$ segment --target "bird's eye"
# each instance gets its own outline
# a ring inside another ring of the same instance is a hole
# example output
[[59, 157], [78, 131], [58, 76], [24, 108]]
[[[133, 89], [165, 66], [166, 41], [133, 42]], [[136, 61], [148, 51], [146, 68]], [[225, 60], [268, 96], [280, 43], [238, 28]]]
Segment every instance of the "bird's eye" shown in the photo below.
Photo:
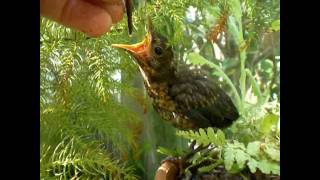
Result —
[[157, 47], [154, 48], [154, 50], [157, 55], [161, 55], [162, 53], [162, 48], [157, 46]]

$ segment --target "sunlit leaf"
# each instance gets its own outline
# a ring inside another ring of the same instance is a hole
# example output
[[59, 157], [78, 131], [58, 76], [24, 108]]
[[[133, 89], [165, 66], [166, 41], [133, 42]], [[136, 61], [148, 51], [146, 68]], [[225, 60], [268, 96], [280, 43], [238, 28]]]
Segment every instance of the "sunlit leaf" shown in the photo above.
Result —
[[162, 147], [158, 147], [157, 152], [158, 152], [165, 155], [169, 156], [173, 156], [173, 157], [178, 155], [178, 153], [172, 150]]
[[257, 157], [259, 156], [260, 150], [260, 144], [262, 144], [258, 141], [253, 141], [255, 142], [250, 142], [247, 146], [247, 153], [252, 156]]
[[224, 160], [225, 166], [227, 170], [231, 170], [231, 169], [233, 165], [235, 160], [235, 156], [233, 150], [230, 148], [226, 148], [224, 154]]
[[277, 124], [279, 120], [279, 116], [274, 114], [269, 114], [267, 115], [263, 118], [259, 128], [262, 133], [267, 134], [271, 131], [271, 127], [273, 126], [277, 126], [279, 124]]
[[245, 164], [245, 163], [249, 158], [248, 154], [246, 154], [243, 150], [239, 150], [239, 149], [235, 151], [235, 159], [239, 167], [239, 168], [243, 168]]
[[270, 30], [275, 31], [280, 31], [280, 20], [276, 20], [274, 21], [273, 21], [271, 25]]
[[268, 161], [264, 159], [264, 160], [258, 162], [257, 166], [261, 171], [261, 172], [265, 174], [269, 174], [273, 173], [279, 175], [280, 175], [280, 165], [277, 163], [273, 163]]
[[267, 145], [264, 151], [268, 154], [270, 158], [276, 161], [280, 161], [280, 151], [274, 147], [273, 147], [269, 145]]

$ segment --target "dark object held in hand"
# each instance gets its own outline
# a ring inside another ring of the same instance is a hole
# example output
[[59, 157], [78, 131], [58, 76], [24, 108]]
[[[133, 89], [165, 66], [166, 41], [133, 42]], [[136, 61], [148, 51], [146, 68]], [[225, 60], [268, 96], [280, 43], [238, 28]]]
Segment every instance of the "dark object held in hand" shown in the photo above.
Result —
[[127, 17], [127, 22], [129, 34], [130, 36], [132, 33], [133, 26], [132, 22], [132, 18], [133, 4], [132, 0], [125, 0], [125, 4]]

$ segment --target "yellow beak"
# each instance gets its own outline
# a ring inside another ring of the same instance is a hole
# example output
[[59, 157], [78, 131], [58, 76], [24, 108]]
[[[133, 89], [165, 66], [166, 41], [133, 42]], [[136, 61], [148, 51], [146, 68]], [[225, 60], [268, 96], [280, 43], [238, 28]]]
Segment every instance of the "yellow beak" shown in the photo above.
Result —
[[148, 59], [146, 58], [150, 57], [150, 51], [149, 53], [151, 43], [151, 39], [152, 39], [151, 33], [148, 32], [146, 36], [143, 41], [135, 44], [130, 45], [124, 44], [113, 44], [110, 46], [114, 47], [121, 48], [126, 50], [132, 54], [135, 58], [139, 60]]

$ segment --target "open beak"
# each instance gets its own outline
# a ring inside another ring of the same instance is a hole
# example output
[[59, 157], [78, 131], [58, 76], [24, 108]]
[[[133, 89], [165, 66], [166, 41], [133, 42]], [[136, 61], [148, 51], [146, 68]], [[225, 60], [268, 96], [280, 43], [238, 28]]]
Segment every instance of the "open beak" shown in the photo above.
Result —
[[150, 56], [150, 52], [151, 38], [151, 33], [148, 32], [146, 36], [143, 41], [135, 44], [130, 45], [124, 44], [112, 44], [112, 48], [113, 47], [121, 48], [126, 50], [133, 55], [136, 59], [140, 61], [143, 60], [147, 60]]

